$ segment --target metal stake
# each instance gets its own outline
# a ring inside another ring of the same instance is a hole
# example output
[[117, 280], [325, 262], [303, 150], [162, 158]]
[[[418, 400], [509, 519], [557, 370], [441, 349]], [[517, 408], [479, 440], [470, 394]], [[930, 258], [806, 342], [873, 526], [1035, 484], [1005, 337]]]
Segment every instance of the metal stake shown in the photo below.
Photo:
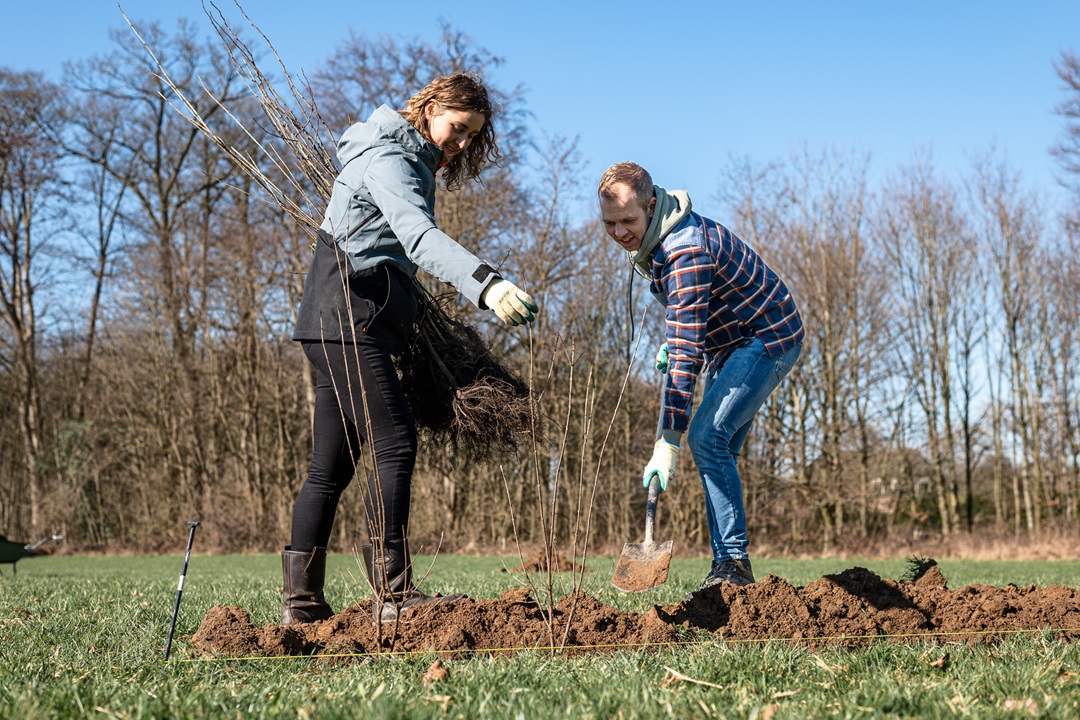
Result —
[[180, 576], [170, 625], [167, 640], [164, 659], [168, 661], [179, 608], [189, 560], [192, 547], [195, 530], [201, 523], [197, 521], [188, 521], [187, 524], [190, 528], [186, 551], [182, 569]]

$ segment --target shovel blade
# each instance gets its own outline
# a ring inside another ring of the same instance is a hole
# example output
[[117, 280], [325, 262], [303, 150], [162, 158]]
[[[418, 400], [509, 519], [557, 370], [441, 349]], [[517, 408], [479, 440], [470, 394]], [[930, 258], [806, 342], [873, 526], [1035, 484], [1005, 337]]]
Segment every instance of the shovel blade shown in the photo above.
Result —
[[612, 585], [626, 592], [639, 592], [656, 587], [666, 582], [671, 558], [673, 541], [666, 541], [662, 543], [629, 543], [625, 544], [615, 569]]

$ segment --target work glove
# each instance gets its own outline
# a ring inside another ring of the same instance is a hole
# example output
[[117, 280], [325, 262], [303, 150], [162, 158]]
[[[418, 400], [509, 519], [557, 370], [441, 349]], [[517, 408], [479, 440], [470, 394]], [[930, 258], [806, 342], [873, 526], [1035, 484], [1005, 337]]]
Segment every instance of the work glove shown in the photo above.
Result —
[[666, 374], [668, 370], [669, 359], [668, 344], [669, 343], [665, 342], [658, 348], [655, 359], [655, 365], [657, 370], [662, 374]]
[[491, 283], [484, 291], [481, 296], [481, 301], [497, 315], [505, 324], [515, 326], [532, 322], [534, 318], [534, 313], [538, 312], [538, 306], [529, 294], [525, 292], [509, 281], [500, 278]]
[[653, 455], [643, 471], [643, 486], [648, 489], [655, 474], [659, 478], [661, 491], [665, 490], [669, 480], [673, 479], [679, 450], [682, 433], [677, 431], [664, 430], [660, 439], [655, 442]]

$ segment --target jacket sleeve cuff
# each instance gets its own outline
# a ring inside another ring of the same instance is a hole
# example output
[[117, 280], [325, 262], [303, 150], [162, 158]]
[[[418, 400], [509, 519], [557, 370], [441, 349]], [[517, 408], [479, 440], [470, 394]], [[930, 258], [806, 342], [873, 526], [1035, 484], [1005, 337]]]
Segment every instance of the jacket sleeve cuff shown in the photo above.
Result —
[[668, 411], [665, 415], [661, 422], [661, 435], [666, 432], [677, 432], [680, 436], [687, 431], [689, 424], [689, 419], [686, 415]]
[[476, 305], [481, 310], [486, 310], [490, 309], [483, 301], [483, 297], [484, 293], [490, 285], [501, 278], [495, 269], [485, 262], [482, 262], [471, 275], [471, 279], [477, 282], [480, 288]]
[[671, 429], [666, 429], [661, 431], [659, 439], [677, 447], [681, 446], [681, 441], [684, 434], [682, 431]]

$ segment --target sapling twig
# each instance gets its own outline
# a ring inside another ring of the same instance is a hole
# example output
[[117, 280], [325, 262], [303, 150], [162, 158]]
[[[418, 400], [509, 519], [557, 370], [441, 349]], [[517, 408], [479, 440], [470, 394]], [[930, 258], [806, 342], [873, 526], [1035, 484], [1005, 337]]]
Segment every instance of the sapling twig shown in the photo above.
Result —
[[[254, 121], [245, 121], [205, 86], [201, 87], [215, 109], [221, 108], [243, 134], [254, 150], [244, 150], [220, 135], [184, 89], [178, 86], [129, 20], [129, 25], [157, 66], [157, 75], [171, 92], [168, 103], [216, 146], [313, 240], [317, 237], [323, 212], [329, 200], [338, 169], [330, 150], [334, 145], [334, 135], [321, 115], [308, 82], [296, 83], [269, 39], [234, 0], [235, 7], [264, 42], [281, 70], [288, 92], [283, 96], [259, 66], [254, 54], [213, 3], [203, 9], [229, 54], [232, 65], [271, 125], [273, 135], [253, 131]], [[426, 432], [431, 443], [446, 444], [477, 461], [517, 449], [518, 438], [543, 429], [532, 418], [537, 411], [526, 384], [510, 366], [494, 356], [478, 331], [447, 312], [451, 303], [428, 292], [420, 283], [414, 282], [419, 306], [414, 341], [396, 362], [417, 428]], [[273, 177], [262, 167], [263, 162], [275, 171]]]

